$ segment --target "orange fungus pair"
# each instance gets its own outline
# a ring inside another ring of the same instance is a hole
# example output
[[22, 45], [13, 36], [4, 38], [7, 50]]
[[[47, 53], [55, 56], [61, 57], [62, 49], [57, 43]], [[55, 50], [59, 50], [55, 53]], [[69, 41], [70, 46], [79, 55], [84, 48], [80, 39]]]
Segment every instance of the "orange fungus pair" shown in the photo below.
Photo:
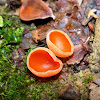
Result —
[[71, 40], [67, 34], [59, 30], [52, 30], [54, 31], [50, 31], [47, 35], [46, 40], [48, 47], [49, 48], [40, 47], [35, 49], [30, 52], [27, 58], [27, 64], [28, 68], [31, 72], [37, 76], [42, 77], [50, 77], [55, 75], [59, 73], [62, 69], [63, 65], [61, 60], [56, 57], [56, 56], [61, 57], [67, 57], [72, 55], [73, 53], [73, 44]]

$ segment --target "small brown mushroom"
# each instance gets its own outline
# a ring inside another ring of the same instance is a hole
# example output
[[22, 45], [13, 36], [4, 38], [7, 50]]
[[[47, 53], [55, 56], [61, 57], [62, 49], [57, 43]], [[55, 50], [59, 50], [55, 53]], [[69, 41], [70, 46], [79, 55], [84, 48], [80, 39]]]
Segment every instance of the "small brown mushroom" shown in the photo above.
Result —
[[25, 0], [22, 5], [19, 12], [19, 15], [21, 19], [22, 20], [26, 21], [38, 19], [44, 19], [49, 17], [53, 17], [51, 18], [55, 19], [55, 16], [54, 16], [52, 11], [51, 8], [48, 7], [44, 1], [40, 0]]

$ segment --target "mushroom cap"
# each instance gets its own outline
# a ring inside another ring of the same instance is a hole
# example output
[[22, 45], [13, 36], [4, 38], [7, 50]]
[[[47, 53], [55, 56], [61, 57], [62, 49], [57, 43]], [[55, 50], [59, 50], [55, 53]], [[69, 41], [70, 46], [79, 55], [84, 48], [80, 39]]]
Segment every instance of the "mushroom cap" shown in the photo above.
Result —
[[63, 65], [61, 61], [62, 60], [60, 60], [56, 57], [52, 51], [47, 48], [41, 47], [39, 47], [35, 49], [30, 52], [27, 58], [27, 66], [30, 71], [37, 76], [42, 77], [50, 77], [55, 75], [59, 73], [62, 69]]
[[47, 6], [45, 2], [41, 0], [24, 0], [24, 1], [20, 8], [19, 15], [21, 19], [22, 20], [26, 21], [38, 19], [44, 19], [50, 17], [52, 17], [54, 19], [55, 18], [51, 9]]
[[56, 56], [64, 58], [64, 57], [68, 57], [72, 55], [73, 53], [74, 47], [72, 42], [68, 35], [62, 31], [58, 30], [54, 30], [50, 31], [47, 35], [46, 40], [48, 47]]

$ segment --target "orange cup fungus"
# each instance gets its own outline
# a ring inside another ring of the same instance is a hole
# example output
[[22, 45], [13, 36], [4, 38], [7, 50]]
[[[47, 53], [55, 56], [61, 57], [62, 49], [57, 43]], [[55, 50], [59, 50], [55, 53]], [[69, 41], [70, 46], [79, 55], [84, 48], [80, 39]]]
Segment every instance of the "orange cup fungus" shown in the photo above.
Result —
[[55, 19], [55, 16], [54, 16], [52, 11], [51, 8], [48, 7], [44, 1], [40, 0], [23, 0], [25, 1], [21, 0], [21, 2], [23, 2], [20, 8], [19, 13], [19, 18], [20, 16], [21, 20], [28, 21], [38, 19], [44, 19], [49, 17], [53, 17], [51, 18]]
[[62, 31], [58, 30], [54, 30], [50, 31], [47, 35], [46, 40], [48, 47], [56, 56], [64, 58], [64, 57], [68, 57], [72, 55], [73, 53], [73, 51], [74, 47], [72, 42], [68, 35]]
[[61, 71], [63, 66], [62, 62], [58, 59], [52, 51], [47, 48], [41, 47], [39, 47], [35, 49], [30, 52], [27, 58], [27, 66], [30, 71], [37, 76], [42, 77], [49, 77], [53, 76], [57, 74]]

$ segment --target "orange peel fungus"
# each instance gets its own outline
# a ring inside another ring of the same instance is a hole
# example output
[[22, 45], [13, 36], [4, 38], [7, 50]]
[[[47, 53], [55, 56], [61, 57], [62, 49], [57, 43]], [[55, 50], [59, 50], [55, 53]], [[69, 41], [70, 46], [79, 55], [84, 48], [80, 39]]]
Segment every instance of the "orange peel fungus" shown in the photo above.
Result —
[[29, 54], [27, 58], [27, 66], [30, 71], [37, 76], [42, 77], [50, 77], [55, 75], [59, 73], [62, 69], [63, 65], [61, 61], [61, 60], [58, 59], [52, 51], [47, 48], [42, 47], [38, 47], [38, 48], [32, 50]]
[[48, 47], [56, 56], [64, 58], [64, 57], [68, 57], [72, 55], [73, 53], [74, 47], [72, 42], [68, 35], [64, 32], [59, 30], [54, 30], [50, 31], [47, 35], [46, 40]]
[[45, 19], [51, 17], [54, 19], [55, 19], [55, 16], [54, 16], [52, 11], [51, 8], [48, 7], [46, 3], [42, 0], [23, 0], [25, 1], [21, 0], [23, 2], [21, 6], [19, 11], [19, 15], [20, 19], [24, 21], [28, 21], [38, 19]]

